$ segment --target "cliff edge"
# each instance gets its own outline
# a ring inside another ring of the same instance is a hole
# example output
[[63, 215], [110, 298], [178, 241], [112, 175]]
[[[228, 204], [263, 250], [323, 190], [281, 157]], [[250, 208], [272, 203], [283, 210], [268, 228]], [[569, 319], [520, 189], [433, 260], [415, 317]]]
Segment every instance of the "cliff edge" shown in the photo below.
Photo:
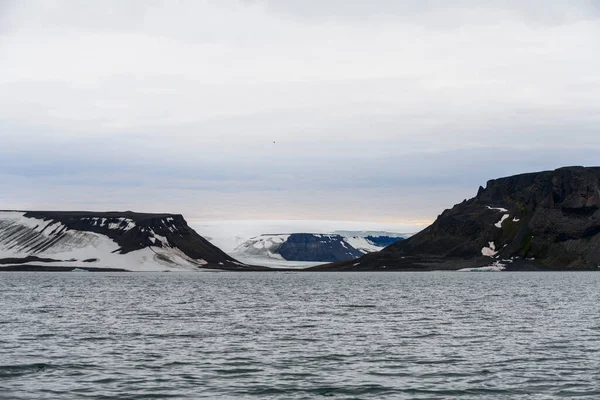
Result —
[[368, 254], [356, 260], [317, 266], [314, 270], [426, 270], [449, 269], [527, 270], [532, 269], [567, 270], [577, 269], [594, 270], [600, 267], [600, 167], [565, 167], [550, 171], [522, 174], [488, 181], [485, 188], [480, 187], [476, 196], [444, 211], [430, 226], [412, 237], [387, 247], [380, 252]]

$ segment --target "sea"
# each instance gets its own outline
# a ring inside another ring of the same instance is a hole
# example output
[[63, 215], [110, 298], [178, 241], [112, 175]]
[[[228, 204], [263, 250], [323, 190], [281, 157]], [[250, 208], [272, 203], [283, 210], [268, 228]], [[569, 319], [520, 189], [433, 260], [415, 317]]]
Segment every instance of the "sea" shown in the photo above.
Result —
[[0, 399], [485, 399], [600, 399], [600, 272], [520, 272], [484, 273], [433, 272], [325, 273], [280, 271], [260, 273], [213, 272], [191, 273], [0, 273]]

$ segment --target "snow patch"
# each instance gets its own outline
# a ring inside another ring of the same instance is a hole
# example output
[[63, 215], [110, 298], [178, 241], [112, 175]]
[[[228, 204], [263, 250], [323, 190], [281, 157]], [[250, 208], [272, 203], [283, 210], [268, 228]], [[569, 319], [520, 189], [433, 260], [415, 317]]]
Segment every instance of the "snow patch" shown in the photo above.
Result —
[[504, 213], [508, 212], [508, 210], [504, 208], [498, 207], [485, 206], [488, 208], [488, 209], [500, 212], [504, 212]]
[[344, 241], [354, 248], [358, 250], [364, 254], [379, 251], [384, 247], [377, 246], [364, 237], [356, 236], [351, 237], [345, 237], [342, 242], [343, 245]]
[[502, 228], [502, 224], [508, 217], [509, 219], [509, 214], [504, 214], [501, 218], [495, 225], [498, 228]]
[[126, 218], [118, 218], [117, 221], [119, 222], [111, 222], [108, 224], [108, 228], [112, 230], [119, 230], [128, 231], [135, 227], [136, 225], [134, 221], [130, 219]]
[[492, 241], [488, 243], [490, 245], [487, 247], [483, 247], [481, 251], [483, 256], [494, 257], [497, 253], [495, 245], [496, 244]]
[[[458, 272], [497, 272], [504, 271], [506, 266], [507, 265], [500, 261], [495, 261], [495, 262], [488, 266], [475, 268], [467, 268], [459, 269]], [[505, 261], [507, 260], [502, 260]]]

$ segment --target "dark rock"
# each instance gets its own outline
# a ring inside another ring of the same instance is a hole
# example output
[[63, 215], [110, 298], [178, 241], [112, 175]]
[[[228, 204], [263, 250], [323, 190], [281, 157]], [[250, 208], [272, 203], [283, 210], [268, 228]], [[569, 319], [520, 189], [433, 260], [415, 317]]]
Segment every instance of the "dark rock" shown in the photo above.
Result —
[[23, 264], [33, 262], [44, 262], [48, 263], [57, 262], [61, 262], [61, 260], [57, 260], [49, 258], [42, 258], [34, 256], [28, 256], [26, 257], [22, 257], [18, 258], [16, 257], [6, 258], [0, 259], [0, 265], [15, 264]]
[[[486, 187], [478, 190], [477, 196], [443, 212], [432, 225], [412, 237], [394, 244], [376, 253], [368, 254], [356, 260], [314, 267], [318, 270], [425, 270], [470, 268], [488, 265], [495, 261], [508, 260], [505, 264], [513, 264], [510, 269], [519, 269], [517, 265], [523, 265], [523, 269], [597, 269], [600, 264], [600, 167], [566, 167], [555, 170], [517, 175], [488, 181]], [[482, 255], [482, 249], [489, 246], [492, 241], [498, 253], [493, 258]], [[500, 228], [496, 227], [505, 213], [509, 215], [502, 223]], [[506, 212], [489, 208], [505, 208]]]
[[382, 247], [386, 247], [399, 241], [404, 239], [403, 237], [381, 236], [368, 236], [365, 238], [376, 246]]
[[331, 262], [355, 259], [364, 253], [347, 244], [342, 236], [330, 234], [318, 234], [296, 233], [290, 235], [288, 239], [279, 247], [278, 252], [285, 260], [292, 261], [320, 261]]

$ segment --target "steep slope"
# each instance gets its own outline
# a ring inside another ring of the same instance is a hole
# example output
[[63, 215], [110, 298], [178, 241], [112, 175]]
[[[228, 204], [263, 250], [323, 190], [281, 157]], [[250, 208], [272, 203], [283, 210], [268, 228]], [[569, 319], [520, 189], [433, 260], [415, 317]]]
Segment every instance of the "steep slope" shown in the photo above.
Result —
[[363, 238], [365, 238], [367, 242], [368, 242], [377, 247], [379, 247], [383, 248], [395, 243], [406, 238], [402, 237], [394, 236], [393, 237], [389, 236], [367, 236]]
[[414, 236], [390, 246], [379, 252], [366, 255], [355, 261], [332, 264], [316, 267], [317, 270], [388, 270], [393, 269], [412, 270], [455, 269], [486, 267], [490, 269], [597, 269], [600, 264], [600, 168], [566, 167], [551, 171], [524, 174], [488, 181], [485, 189], [480, 187], [476, 197], [466, 200], [441, 214], [432, 225]]
[[360, 256], [364, 253], [348, 244], [343, 237], [338, 235], [318, 234], [308, 234], [299, 233], [291, 235], [281, 246], [277, 252], [285, 259], [291, 261], [339, 261], [343, 260], [354, 259]]
[[84, 212], [2, 211], [0, 215], [0, 266], [6, 267], [15, 265], [58, 266], [88, 268], [113, 268], [129, 270], [195, 270], [203, 268], [241, 269], [243, 265], [208, 242], [189, 227], [182, 215], [168, 214], [146, 214], [130, 212]]
[[261, 257], [273, 259], [283, 260], [283, 258], [278, 252], [281, 245], [291, 236], [288, 234], [273, 234], [275, 235], [265, 234], [250, 239], [244, 242], [235, 248], [232, 254], [237, 254], [255, 257]]

